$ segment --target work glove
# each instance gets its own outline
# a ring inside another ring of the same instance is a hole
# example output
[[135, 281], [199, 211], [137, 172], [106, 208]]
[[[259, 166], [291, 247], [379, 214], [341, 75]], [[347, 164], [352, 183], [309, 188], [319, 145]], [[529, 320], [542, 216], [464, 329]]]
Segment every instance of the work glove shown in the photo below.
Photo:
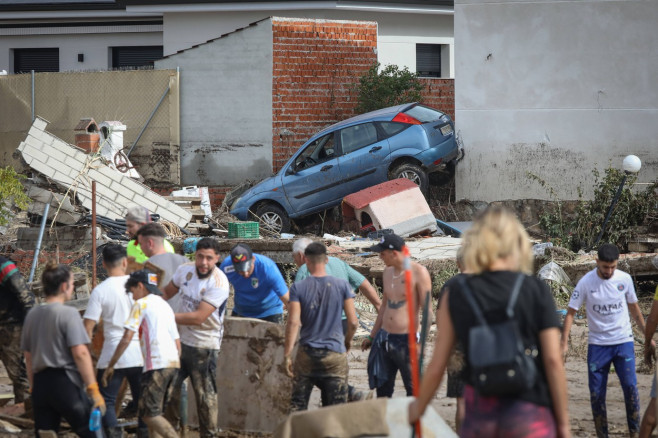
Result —
[[112, 367], [107, 367], [103, 373], [103, 374], [101, 378], [101, 383], [103, 387], [107, 387], [109, 383], [112, 378], [114, 372], [114, 368]]
[[97, 408], [100, 410], [102, 415], [105, 415], [106, 409], [106, 405], [104, 399], [100, 393], [98, 384], [99, 383], [95, 382], [87, 386], [86, 391], [87, 394], [93, 401], [92, 411]]

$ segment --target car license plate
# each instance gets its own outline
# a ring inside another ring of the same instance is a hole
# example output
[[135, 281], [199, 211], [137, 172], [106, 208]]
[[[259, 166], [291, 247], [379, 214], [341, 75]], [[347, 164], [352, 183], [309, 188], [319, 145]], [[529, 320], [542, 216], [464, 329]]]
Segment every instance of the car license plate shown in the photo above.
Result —
[[447, 124], [440, 127], [440, 132], [445, 136], [449, 135], [453, 133], [453, 129], [451, 125]]

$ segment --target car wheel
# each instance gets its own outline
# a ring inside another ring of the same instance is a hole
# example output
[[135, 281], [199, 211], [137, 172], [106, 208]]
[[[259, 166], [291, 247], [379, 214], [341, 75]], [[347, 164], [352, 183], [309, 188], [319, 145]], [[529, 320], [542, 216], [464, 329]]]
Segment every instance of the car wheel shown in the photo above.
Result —
[[410, 163], [405, 163], [400, 165], [393, 170], [391, 179], [401, 178], [405, 178], [410, 180], [420, 186], [420, 189], [423, 194], [427, 193], [429, 184], [428, 180], [428, 176], [418, 165]]
[[256, 215], [260, 222], [260, 226], [277, 233], [287, 233], [290, 229], [290, 219], [284, 210], [277, 206], [272, 204], [265, 204], [256, 209]]

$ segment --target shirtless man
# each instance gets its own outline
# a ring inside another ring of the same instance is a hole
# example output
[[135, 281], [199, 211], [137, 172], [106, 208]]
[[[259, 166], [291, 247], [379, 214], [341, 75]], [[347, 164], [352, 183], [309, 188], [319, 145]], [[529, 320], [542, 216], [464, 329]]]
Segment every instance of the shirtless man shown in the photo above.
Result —
[[[412, 396], [412, 385], [408, 339], [409, 321], [404, 280], [404, 256], [402, 251], [405, 244], [402, 238], [394, 234], [386, 234], [378, 244], [368, 249], [379, 253], [386, 266], [383, 275], [383, 290], [382, 303], [375, 323], [370, 335], [362, 344], [362, 351], [374, 346], [370, 355], [377, 354], [384, 365], [385, 375], [374, 375], [369, 365], [369, 379], [371, 388], [377, 388], [377, 397], [391, 397], [394, 391], [396, 374], [399, 369], [408, 396]], [[415, 320], [412, 325], [418, 328], [419, 322], [418, 314], [427, 294], [431, 291], [431, 278], [426, 268], [415, 262], [411, 263], [414, 300], [414, 310]]]

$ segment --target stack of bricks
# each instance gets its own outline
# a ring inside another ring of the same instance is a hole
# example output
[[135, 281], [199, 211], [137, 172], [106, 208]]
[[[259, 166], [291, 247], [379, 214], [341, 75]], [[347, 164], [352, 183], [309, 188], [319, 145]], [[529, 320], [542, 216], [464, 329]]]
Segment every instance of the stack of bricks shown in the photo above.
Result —
[[442, 111], [449, 115], [455, 121], [455, 104], [454, 83], [454, 79], [420, 78], [421, 81], [425, 87], [421, 93], [422, 95], [422, 103], [426, 105]]
[[[44, 251], [40, 251], [39, 254], [38, 266], [43, 267], [49, 261], [59, 259], [59, 263], [67, 265], [87, 254], [87, 251], [75, 251], [73, 252], [61, 251], [57, 254], [54, 252]], [[34, 257], [34, 250], [27, 250], [15, 249], [14, 252], [2, 254], [6, 257], [14, 261], [19, 270], [26, 280], [28, 277]]]
[[273, 41], [273, 74], [272, 83], [273, 125], [273, 169], [277, 172], [309, 137], [327, 126], [355, 115], [356, 93], [353, 88], [359, 79], [377, 59], [377, 22], [314, 20], [273, 17], [272, 21]]

